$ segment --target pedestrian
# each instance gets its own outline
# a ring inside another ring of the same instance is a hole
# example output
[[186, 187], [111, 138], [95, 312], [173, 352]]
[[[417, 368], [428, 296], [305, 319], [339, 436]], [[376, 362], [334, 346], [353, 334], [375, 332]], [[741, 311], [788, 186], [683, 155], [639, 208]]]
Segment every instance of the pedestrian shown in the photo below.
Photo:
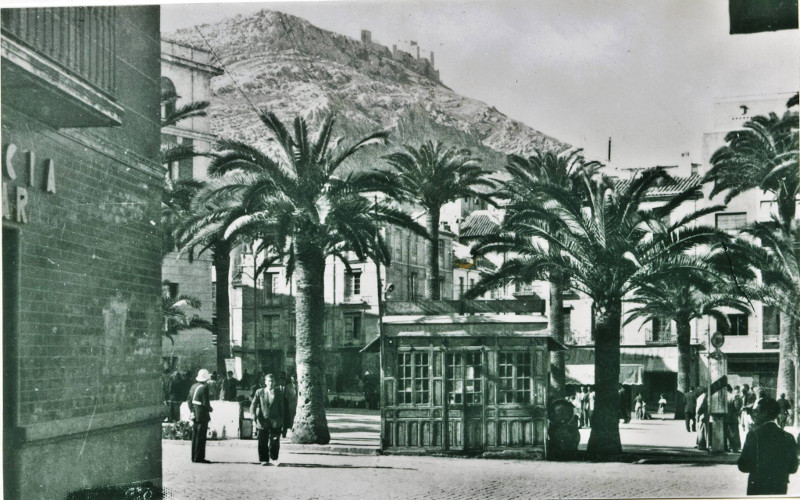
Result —
[[751, 413], [756, 401], [756, 396], [755, 392], [750, 390], [750, 387], [744, 383], [742, 391], [742, 397], [743, 403], [740, 418], [740, 424], [744, 433], [748, 432], [753, 421]]
[[726, 451], [739, 452], [741, 445], [738, 422], [737, 396], [729, 384], [726, 387], [727, 393], [726, 412], [723, 418], [725, 445]]
[[586, 395], [582, 387], [579, 387], [576, 392], [573, 401], [577, 411], [576, 415], [578, 418], [578, 422], [579, 428], [585, 426], [585, 415], [583, 410], [584, 408], [584, 399]]
[[643, 406], [643, 398], [641, 394], [642, 393], [638, 393], [634, 399], [635, 405], [635, 413], [636, 419], [640, 420], [644, 419]]
[[695, 417], [697, 433], [695, 447], [701, 450], [706, 450], [710, 446], [710, 442], [707, 442], [706, 436], [708, 427], [708, 412], [707, 395], [704, 390], [697, 398], [696, 403], [697, 408]]
[[206, 440], [210, 418], [210, 414], [213, 410], [210, 403], [209, 394], [206, 384], [210, 379], [210, 375], [207, 369], [200, 369], [196, 378], [196, 383], [191, 386], [187, 400], [191, 413], [191, 418], [193, 423], [192, 430], [192, 443], [191, 454], [192, 462], [199, 463], [212, 463], [205, 458], [206, 446]]
[[209, 394], [209, 400], [219, 400], [220, 385], [217, 379], [218, 377], [217, 372], [213, 371], [210, 376], [210, 380], [206, 384]]
[[250, 398], [253, 399], [255, 395], [258, 390], [264, 387], [263, 383], [265, 377], [262, 371], [259, 371], [255, 376], [254, 382], [251, 388]]
[[792, 405], [790, 401], [785, 398], [785, 393], [781, 393], [779, 398], [777, 402], [779, 407], [778, 423], [782, 430], [784, 428], [792, 410]]
[[595, 394], [594, 386], [590, 387], [587, 399], [588, 400], [587, 407], [587, 426], [590, 427], [592, 426], [592, 419], [595, 407], [595, 400], [596, 394]]
[[235, 378], [232, 371], [228, 371], [227, 376], [223, 379], [221, 383], [220, 398], [225, 401], [237, 401], [238, 391], [238, 385], [239, 381]]
[[624, 386], [621, 384], [619, 384], [618, 396], [619, 398], [618, 402], [619, 408], [619, 418], [623, 419], [626, 424], [630, 422], [631, 415], [630, 414], [630, 408], [626, 392]]
[[284, 398], [286, 403], [285, 408], [285, 415], [282, 436], [286, 438], [288, 430], [292, 429], [295, 415], [296, 414], [297, 398], [297, 392], [294, 375], [289, 375], [284, 391]]
[[377, 409], [380, 405], [380, 381], [377, 375], [369, 371], [366, 371], [363, 378], [363, 389], [365, 401], [365, 406], [369, 409]]
[[582, 389], [583, 394], [582, 405], [582, 411], [583, 427], [590, 427], [589, 420], [588, 412], [589, 398], [589, 394], [590, 390], [588, 386], [584, 386]]
[[168, 383], [169, 401], [169, 415], [168, 417], [170, 422], [176, 422], [180, 420], [180, 405], [186, 398], [186, 392], [184, 389], [185, 386], [183, 376], [180, 371], [176, 370], [170, 378]]
[[790, 474], [796, 473], [798, 467], [797, 444], [794, 438], [788, 433], [779, 428], [776, 421], [780, 410], [778, 403], [772, 398], [763, 396], [753, 410], [754, 424], [753, 429], [746, 436], [745, 443], [738, 461], [738, 467], [740, 471], [749, 473], [747, 491], [747, 495], [786, 495]]
[[690, 388], [690, 390], [685, 394], [684, 411], [685, 424], [687, 432], [695, 432], [697, 423], [695, 419], [696, 413], [696, 404], [697, 400], [695, 392], [695, 388]]
[[658, 414], [662, 415], [665, 413], [665, 409], [667, 402], [665, 398], [664, 394], [661, 394], [658, 403]]
[[280, 438], [285, 415], [285, 401], [280, 389], [276, 384], [275, 377], [271, 374], [266, 374], [264, 381], [264, 387], [256, 390], [250, 409], [258, 430], [258, 449], [259, 461], [264, 466], [270, 465], [270, 459], [277, 463], [280, 447]]

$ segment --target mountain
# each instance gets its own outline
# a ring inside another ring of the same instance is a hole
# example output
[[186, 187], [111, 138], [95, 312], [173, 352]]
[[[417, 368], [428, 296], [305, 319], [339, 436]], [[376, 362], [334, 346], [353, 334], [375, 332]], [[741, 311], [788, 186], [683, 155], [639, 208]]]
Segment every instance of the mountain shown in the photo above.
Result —
[[[232, 137], [253, 142], [268, 150], [272, 148], [264, 127], [257, 118], [254, 108], [272, 110], [284, 121], [301, 114], [314, 123], [329, 112], [334, 112], [337, 120], [336, 134], [365, 133], [389, 128], [392, 143], [419, 143], [431, 139], [470, 148], [483, 159], [488, 168], [500, 169], [507, 153], [530, 153], [536, 148], [565, 149], [568, 145], [510, 118], [485, 103], [461, 96], [443, 84], [434, 65], [433, 54], [428, 55], [413, 43], [399, 50], [373, 42], [369, 32], [363, 32], [361, 41], [321, 29], [300, 18], [275, 11], [263, 10], [251, 16], [237, 16], [217, 23], [165, 34], [165, 39], [212, 50], [227, 73], [212, 80], [213, 98], [210, 113], [213, 132], [223, 137]], [[358, 163], [370, 163], [369, 158]]]

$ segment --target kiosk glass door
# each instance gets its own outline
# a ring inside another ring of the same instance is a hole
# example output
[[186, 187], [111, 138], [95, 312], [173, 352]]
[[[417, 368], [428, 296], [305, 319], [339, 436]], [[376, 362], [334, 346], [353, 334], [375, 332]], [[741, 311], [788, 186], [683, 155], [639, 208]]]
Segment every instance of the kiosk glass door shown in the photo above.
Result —
[[483, 404], [484, 392], [482, 352], [451, 352], [446, 355], [446, 371], [448, 398], [448, 439], [450, 447], [454, 449], [481, 449], [483, 445]]

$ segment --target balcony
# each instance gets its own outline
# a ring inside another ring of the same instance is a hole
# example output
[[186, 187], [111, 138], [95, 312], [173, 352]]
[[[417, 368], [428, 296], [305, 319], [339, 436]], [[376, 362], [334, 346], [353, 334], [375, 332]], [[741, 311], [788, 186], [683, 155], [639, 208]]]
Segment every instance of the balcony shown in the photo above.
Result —
[[2, 14], [2, 90], [9, 103], [26, 113], [59, 128], [110, 126], [121, 125], [122, 107], [115, 102], [116, 78], [116, 9], [112, 7], [72, 7], [68, 8], [3, 9]]
[[649, 328], [645, 328], [645, 343], [651, 345], [677, 345], [677, 336], [669, 330], [654, 331]]

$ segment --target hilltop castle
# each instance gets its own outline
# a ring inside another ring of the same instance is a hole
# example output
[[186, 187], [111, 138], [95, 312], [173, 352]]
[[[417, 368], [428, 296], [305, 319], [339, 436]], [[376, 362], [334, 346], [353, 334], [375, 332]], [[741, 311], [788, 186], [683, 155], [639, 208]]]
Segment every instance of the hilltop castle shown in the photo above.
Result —
[[434, 51], [427, 52], [427, 58], [416, 41], [412, 41], [400, 42], [401, 45], [399, 49], [397, 44], [393, 44], [391, 52], [386, 46], [372, 41], [372, 35], [371, 31], [361, 29], [361, 44], [363, 49], [369, 52], [390, 55], [392, 59], [399, 62], [410, 69], [437, 81], [439, 81], [439, 72], [434, 66]]

